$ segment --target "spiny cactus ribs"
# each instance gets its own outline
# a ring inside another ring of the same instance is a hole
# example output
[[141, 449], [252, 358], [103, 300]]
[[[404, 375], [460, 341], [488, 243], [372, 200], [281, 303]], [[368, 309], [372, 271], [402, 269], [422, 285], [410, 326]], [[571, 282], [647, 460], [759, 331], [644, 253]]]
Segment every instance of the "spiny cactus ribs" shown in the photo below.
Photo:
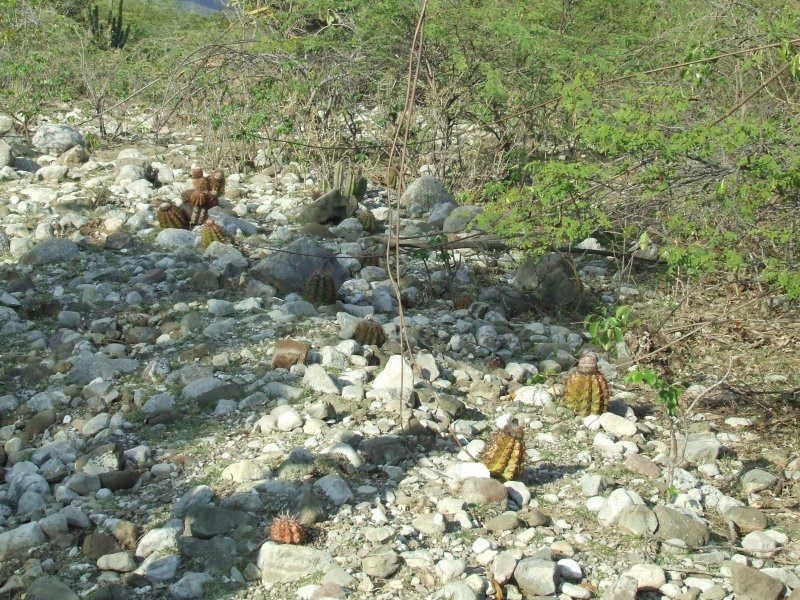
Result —
[[189, 216], [190, 228], [205, 223], [210, 209], [218, 205], [218, 200], [225, 192], [225, 176], [222, 170], [218, 169], [213, 170], [209, 176], [205, 176], [202, 168], [196, 167], [191, 170], [191, 178], [195, 190], [184, 192], [183, 199], [191, 207]]
[[598, 370], [596, 357], [587, 355], [580, 358], [577, 370], [570, 375], [565, 382], [564, 397], [565, 405], [580, 415], [584, 416], [601, 414], [606, 412], [609, 399], [609, 390], [607, 380]]
[[323, 269], [312, 273], [305, 285], [303, 295], [307, 301], [317, 306], [327, 305], [336, 303], [337, 293], [337, 287], [332, 275], [328, 271]]
[[189, 216], [185, 213], [183, 209], [169, 202], [165, 202], [160, 205], [157, 211], [157, 218], [159, 225], [162, 229], [172, 228], [181, 229], [190, 229]]
[[220, 169], [214, 169], [208, 177], [208, 184], [211, 192], [217, 197], [224, 196], [225, 188], [225, 177], [224, 172]]
[[517, 479], [522, 474], [524, 467], [525, 448], [524, 439], [524, 430], [516, 421], [512, 421], [502, 429], [495, 432], [490, 439], [483, 454], [481, 461], [489, 470], [492, 476], [502, 481]]
[[377, 233], [380, 231], [379, 223], [374, 215], [371, 211], [368, 210], [357, 213], [357, 219], [365, 232], [370, 234]]
[[386, 335], [382, 325], [373, 319], [367, 318], [358, 322], [354, 331], [353, 338], [362, 345], [372, 345], [380, 347], [386, 341]]
[[200, 231], [200, 235], [199, 246], [204, 249], [208, 247], [212, 242], [217, 241], [223, 243], [230, 243], [231, 239], [224, 229], [217, 223], [211, 219], [207, 219]]
[[302, 544], [308, 539], [308, 533], [305, 528], [299, 521], [297, 517], [286, 514], [283, 514], [276, 517], [273, 521], [270, 528], [270, 537], [272, 540], [286, 544]]

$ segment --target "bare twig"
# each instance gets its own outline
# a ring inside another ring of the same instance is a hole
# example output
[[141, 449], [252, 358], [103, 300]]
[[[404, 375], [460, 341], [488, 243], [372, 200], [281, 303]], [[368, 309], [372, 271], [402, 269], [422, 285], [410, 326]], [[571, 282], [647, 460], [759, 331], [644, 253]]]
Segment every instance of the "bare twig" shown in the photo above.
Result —
[[731, 374], [733, 363], [733, 358], [730, 358], [728, 367], [726, 373], [715, 383], [704, 390], [694, 398], [691, 404], [686, 408], [685, 413], [690, 415], [699, 402], [706, 397], [715, 389], [723, 385], [727, 381]]

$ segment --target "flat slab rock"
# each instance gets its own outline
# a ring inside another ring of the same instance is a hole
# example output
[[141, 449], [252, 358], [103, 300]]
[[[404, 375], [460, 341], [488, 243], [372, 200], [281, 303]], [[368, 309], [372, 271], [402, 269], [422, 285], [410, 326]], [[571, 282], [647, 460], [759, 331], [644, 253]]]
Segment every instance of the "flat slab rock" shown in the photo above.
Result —
[[20, 263], [35, 266], [64, 262], [72, 260], [79, 256], [80, 250], [77, 244], [71, 240], [59, 238], [53, 238], [42, 241], [18, 259]]
[[284, 583], [298, 581], [317, 573], [325, 573], [335, 565], [333, 558], [328, 552], [305, 546], [288, 545], [271, 542], [267, 542], [261, 546], [258, 557], [257, 565], [262, 575], [262, 582], [266, 587], [276, 583]]
[[79, 600], [79, 596], [74, 592], [64, 583], [58, 579], [53, 577], [40, 577], [32, 582], [26, 591], [25, 596], [26, 600]]

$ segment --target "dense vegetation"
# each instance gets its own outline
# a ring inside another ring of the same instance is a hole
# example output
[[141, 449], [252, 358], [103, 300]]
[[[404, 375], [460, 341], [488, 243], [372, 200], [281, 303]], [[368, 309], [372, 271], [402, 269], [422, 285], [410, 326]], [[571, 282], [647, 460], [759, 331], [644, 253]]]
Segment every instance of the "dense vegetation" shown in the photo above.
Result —
[[[533, 251], [552, 245], [573, 244], [592, 234], [617, 249], [655, 246], [673, 274], [688, 276], [712, 274], [800, 298], [800, 268], [797, 241], [800, 199], [800, 85], [800, 4], [759, 0], [749, 3], [640, 0], [545, 0], [535, 3], [519, 0], [432, 0], [427, 4], [424, 45], [414, 106], [417, 116], [406, 148], [412, 176], [427, 163], [468, 201], [486, 205], [480, 226], [499, 232], [521, 248]], [[135, 129], [159, 138], [176, 122], [198, 128], [213, 164], [246, 166], [260, 148], [277, 160], [298, 160], [322, 170], [346, 154], [376, 177], [385, 170], [389, 143], [404, 105], [410, 44], [422, 4], [396, 0], [297, 0], [289, 1], [233, 0], [230, 13], [204, 18], [184, 13], [177, 19], [168, 4], [127, 0], [123, 14], [132, 31], [123, 49], [93, 42], [86, 18], [88, 1], [5, 0], [0, 35], [0, 102], [26, 129], [58, 102], [84, 107], [102, 136]]]

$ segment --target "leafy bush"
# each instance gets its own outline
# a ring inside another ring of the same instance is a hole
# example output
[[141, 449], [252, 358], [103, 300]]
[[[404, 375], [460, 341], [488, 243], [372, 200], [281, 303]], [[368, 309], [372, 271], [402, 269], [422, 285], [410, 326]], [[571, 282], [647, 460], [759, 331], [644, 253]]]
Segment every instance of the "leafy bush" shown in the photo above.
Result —
[[[631, 241], [645, 237], [656, 246], [672, 274], [682, 277], [715, 273], [780, 290], [800, 299], [796, 237], [800, 194], [800, 128], [797, 123], [800, 5], [772, 0], [723, 8], [682, 0], [665, 9], [656, 0], [585, 0], [581, 2], [505, 0], [470, 2], [432, 0], [428, 3], [424, 51], [415, 103], [417, 118], [409, 133], [406, 178], [425, 163], [471, 201], [487, 204], [479, 224], [509, 238], [518, 248], [533, 253], [595, 235], [619, 252], [628, 251]], [[123, 98], [155, 109], [141, 129], [158, 133], [176, 119], [195, 125], [204, 138], [211, 166], [247, 164], [260, 149], [279, 160], [303, 160], [318, 166], [323, 175], [342, 157], [366, 157], [375, 170], [384, 162], [404, 100], [409, 48], [420, 6], [399, 0], [296, 0], [292, 2], [234, 1], [235, 15], [203, 19], [185, 12], [176, 19], [168, 4], [128, 0], [124, 19], [134, 25], [123, 56], [104, 62], [76, 35], [79, 1], [8, 0], [8, 24], [0, 28], [0, 101], [23, 121], [32, 119], [52, 100], [71, 101], [88, 94], [98, 119]]]

